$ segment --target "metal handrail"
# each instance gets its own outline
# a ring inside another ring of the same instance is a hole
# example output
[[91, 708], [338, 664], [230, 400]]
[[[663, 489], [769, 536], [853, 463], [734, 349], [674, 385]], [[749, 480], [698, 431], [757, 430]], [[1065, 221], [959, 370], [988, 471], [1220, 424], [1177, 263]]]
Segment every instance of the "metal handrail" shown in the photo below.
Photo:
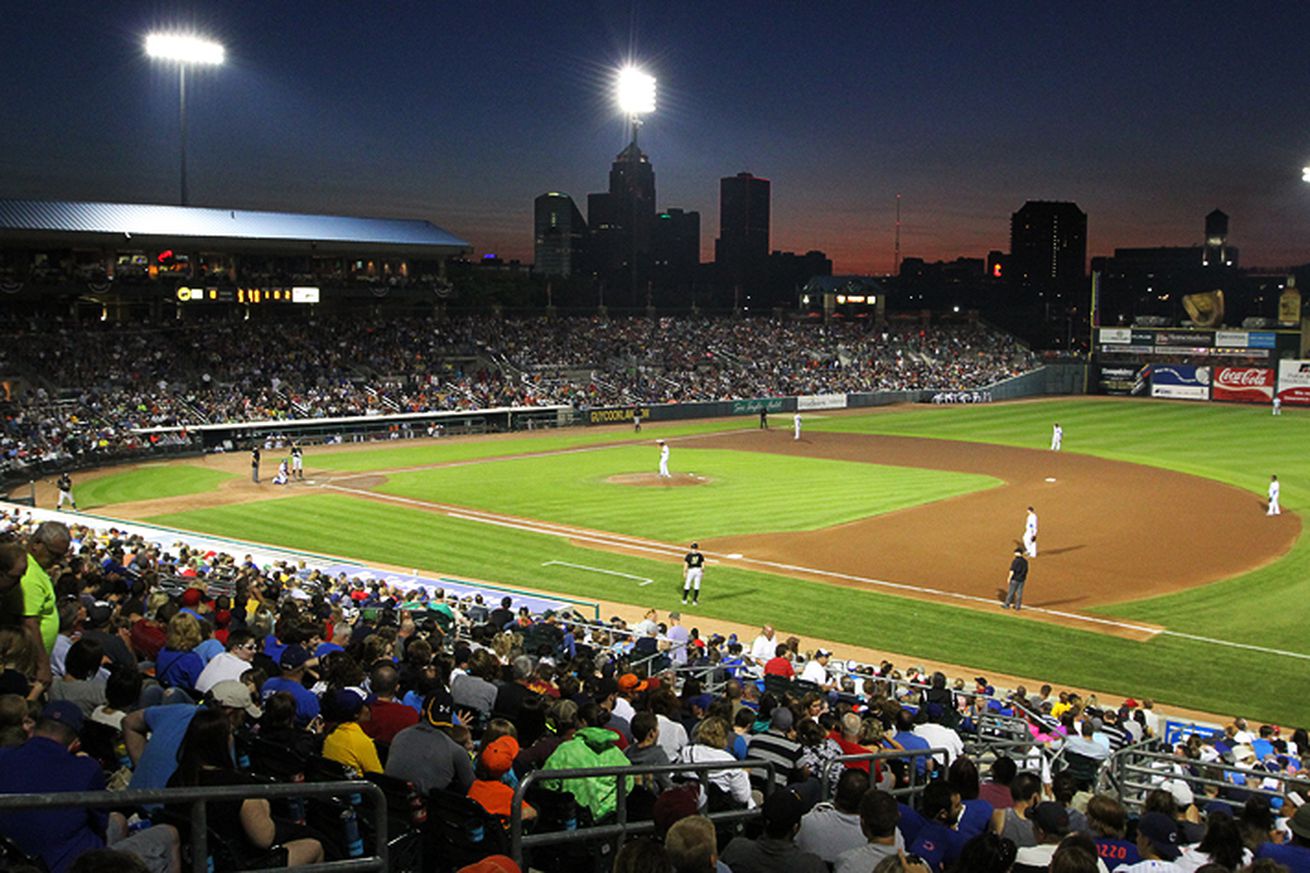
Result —
[[902, 788], [894, 788], [887, 792], [895, 796], [912, 796], [921, 792], [927, 783], [919, 784], [917, 780], [917, 768], [914, 764], [914, 759], [921, 757], [931, 758], [935, 761], [940, 757], [943, 767], [950, 751], [942, 747], [926, 749], [913, 749], [891, 750], [876, 752], [846, 754], [835, 757], [824, 763], [820, 773], [821, 795], [823, 800], [830, 800], [831, 772], [835, 766], [840, 765], [844, 767], [847, 763], [864, 761], [903, 760], [910, 764], [909, 771], [910, 784]]
[[320, 863], [304, 868], [319, 871], [388, 871], [387, 803], [384, 792], [374, 783], [361, 780], [317, 783], [267, 784], [112, 791], [95, 791], [0, 795], [0, 811], [70, 807], [102, 808], [184, 803], [191, 805], [190, 826], [193, 873], [208, 873], [208, 819], [206, 803], [210, 801], [353, 795], [367, 796], [375, 805], [376, 854], [371, 857]]
[[[1118, 781], [1117, 791], [1120, 801], [1126, 806], [1142, 806], [1141, 797], [1167, 779], [1179, 779], [1191, 786], [1212, 786], [1224, 789], [1239, 788], [1235, 783], [1223, 779], [1159, 769], [1139, 762], [1161, 762], [1173, 765], [1186, 764], [1190, 771], [1193, 766], [1197, 769], [1243, 776], [1246, 782], [1239, 790], [1249, 794], [1282, 799], [1291, 783], [1305, 790], [1310, 786], [1310, 780], [1282, 772], [1271, 772], [1258, 767], [1248, 767], [1220, 762], [1194, 762], [1189, 759], [1182, 761], [1172, 752], [1153, 752], [1134, 746], [1123, 749], [1111, 756]], [[1222, 797], [1210, 798], [1239, 808], [1241, 803]], [[1279, 783], [1280, 789], [1263, 788], [1263, 782], [1271, 779]], [[1133, 776], [1145, 777], [1145, 781], [1134, 781]]]
[[[614, 823], [577, 829], [529, 835], [523, 833], [523, 804], [527, 788], [538, 781], [582, 778], [633, 777], [646, 775], [695, 773], [703, 789], [708, 782], [707, 774], [712, 771], [736, 769], [765, 771], [765, 795], [769, 794], [774, 786], [776, 768], [774, 763], [753, 758], [731, 761], [621, 766], [551, 770], [534, 770], [521, 779], [512, 800], [510, 820], [510, 857], [522, 866], [524, 848], [578, 841], [619, 838], [653, 831], [653, 822], [628, 822], [627, 817], [628, 778], [616, 778], [615, 819]], [[760, 808], [711, 813], [707, 815], [715, 823], [753, 818], [760, 814]]]

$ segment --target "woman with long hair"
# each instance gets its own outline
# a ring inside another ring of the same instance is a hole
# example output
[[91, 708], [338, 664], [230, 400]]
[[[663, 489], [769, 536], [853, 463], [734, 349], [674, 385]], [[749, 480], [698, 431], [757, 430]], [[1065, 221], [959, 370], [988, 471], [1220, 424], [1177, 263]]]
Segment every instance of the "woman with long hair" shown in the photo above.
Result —
[[[191, 721], [178, 753], [178, 768], [169, 781], [169, 787], [244, 785], [254, 784], [255, 780], [237, 770], [234, 763], [231, 720], [222, 709], [199, 708]], [[318, 840], [304, 837], [285, 839], [291, 832], [274, 819], [267, 799], [248, 798], [234, 801], [216, 801], [208, 804], [209, 825], [226, 841], [240, 841], [248, 853], [264, 851], [275, 845], [283, 845], [288, 851], [288, 866], [299, 866], [323, 861], [323, 849]]]
[[161, 684], [167, 687], [179, 688], [194, 694], [195, 685], [206, 663], [194, 650], [204, 640], [199, 623], [193, 616], [180, 611], [168, 621], [165, 644], [155, 659], [156, 677]]

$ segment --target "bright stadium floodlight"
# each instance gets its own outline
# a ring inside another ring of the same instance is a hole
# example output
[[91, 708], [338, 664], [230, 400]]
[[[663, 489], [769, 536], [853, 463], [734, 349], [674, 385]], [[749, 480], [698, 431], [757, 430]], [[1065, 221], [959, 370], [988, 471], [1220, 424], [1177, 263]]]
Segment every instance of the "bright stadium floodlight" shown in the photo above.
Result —
[[656, 81], [654, 77], [630, 66], [619, 70], [616, 86], [616, 96], [620, 110], [633, 117], [655, 112]]
[[1303, 182], [1310, 183], [1310, 166], [1305, 166], [1307, 167], [1303, 167], [1303, 174], [1302, 178]]
[[197, 65], [218, 66], [225, 62], [225, 47], [220, 43], [193, 35], [173, 33], [153, 33], [146, 36], [145, 47], [146, 54], [153, 59], [177, 64], [179, 72], [180, 165], [180, 201], [183, 206], [187, 205], [188, 196], [187, 181], [187, 156], [186, 71], [189, 66]]

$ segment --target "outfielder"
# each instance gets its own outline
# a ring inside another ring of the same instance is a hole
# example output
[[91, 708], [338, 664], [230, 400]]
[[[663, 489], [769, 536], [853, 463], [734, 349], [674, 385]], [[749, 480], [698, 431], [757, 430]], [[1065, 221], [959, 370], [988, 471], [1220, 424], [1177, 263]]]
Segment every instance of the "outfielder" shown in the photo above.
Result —
[[1275, 394], [1272, 400], [1272, 415], [1277, 416], [1281, 415], [1281, 398]]
[[691, 551], [685, 555], [684, 560], [686, 567], [684, 573], [684, 589], [682, 599], [683, 605], [687, 604], [689, 594], [692, 598], [692, 605], [698, 605], [699, 591], [703, 575], [704, 557], [698, 550], [698, 543], [694, 542], [690, 545]]
[[669, 446], [665, 440], [657, 440], [660, 446], [659, 469], [659, 476], [662, 478], [672, 478], [668, 467], [670, 452]]
[[298, 443], [291, 448], [291, 470], [293, 478], [303, 480], [303, 450]]
[[1055, 423], [1053, 429], [1052, 438], [1050, 447], [1052, 451], [1061, 451], [1063, 431], [1061, 426], [1057, 423]]
[[59, 477], [56, 484], [59, 495], [57, 505], [57, 509], [62, 509], [65, 503], [69, 503], [74, 511], [78, 509], [73, 495], [71, 477], [67, 472], [63, 472]]
[[1028, 506], [1027, 514], [1023, 536], [1023, 545], [1028, 558], [1035, 558], [1037, 555], [1037, 542], [1038, 522], [1037, 515], [1033, 506]]
[[1280, 489], [1280, 484], [1275, 474], [1271, 479], [1268, 489], [1268, 504], [1267, 515], [1272, 516], [1282, 514], [1279, 503]]
[[802, 418], [799, 412], [796, 412], [793, 418], [794, 440], [799, 441], [801, 438], [802, 422]]

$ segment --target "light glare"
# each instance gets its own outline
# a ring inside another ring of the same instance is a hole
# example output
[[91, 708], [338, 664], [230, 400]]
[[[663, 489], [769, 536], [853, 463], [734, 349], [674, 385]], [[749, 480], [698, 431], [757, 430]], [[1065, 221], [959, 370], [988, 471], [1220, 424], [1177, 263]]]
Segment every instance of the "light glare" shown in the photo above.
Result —
[[219, 43], [192, 35], [155, 33], [146, 37], [146, 54], [153, 58], [193, 64], [221, 65], [225, 59], [225, 47]]
[[616, 88], [617, 101], [621, 111], [629, 115], [641, 115], [655, 112], [656, 81], [654, 77], [633, 67], [626, 67], [619, 71]]
[[1310, 183], [1310, 166], [1308, 166], [1303, 168], [1303, 182]]

